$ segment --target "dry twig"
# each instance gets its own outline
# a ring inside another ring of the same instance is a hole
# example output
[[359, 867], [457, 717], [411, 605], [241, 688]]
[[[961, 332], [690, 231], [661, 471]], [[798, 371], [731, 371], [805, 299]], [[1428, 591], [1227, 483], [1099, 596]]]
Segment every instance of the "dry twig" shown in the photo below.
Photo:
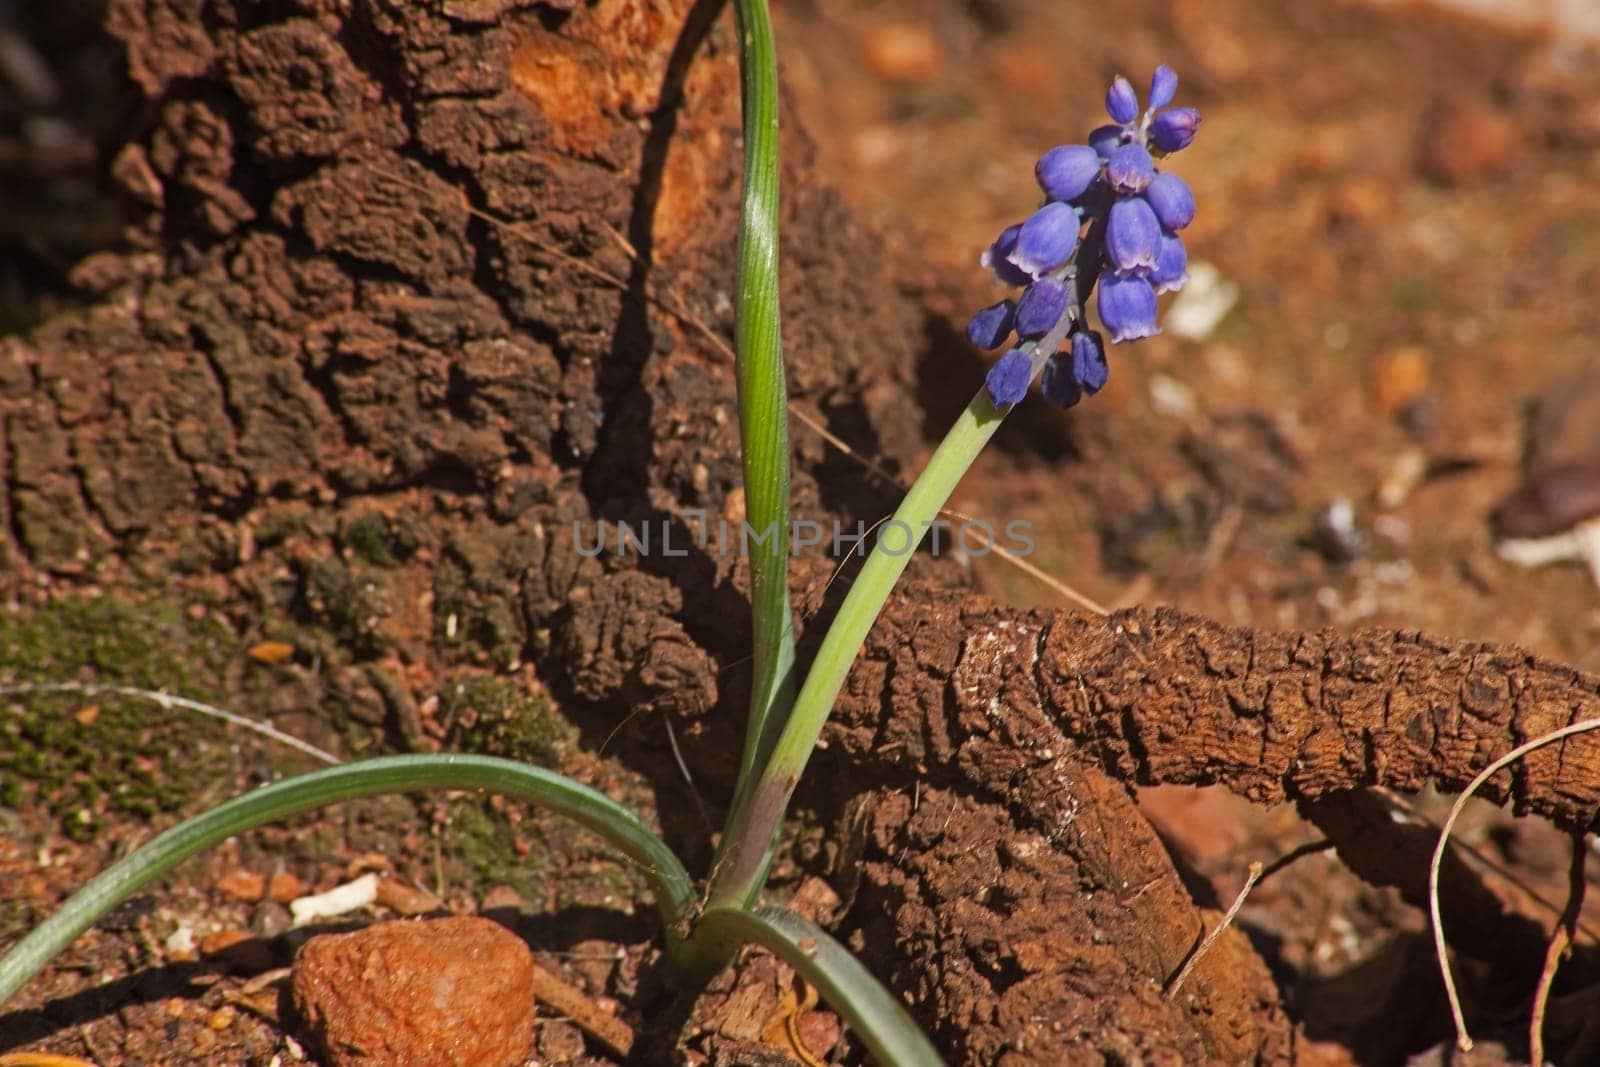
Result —
[[[1167, 1001], [1173, 1000], [1191, 972], [1235, 919], [1253, 888], [1263, 876], [1265, 867], [1259, 860], [1250, 864], [1246, 882], [1215, 929], [1198, 945], [1169, 983], [1163, 995]], [[1291, 855], [1298, 859], [1299, 850]], [[1326, 845], [1313, 849], [1318, 850]]]
[[1530, 1063], [1541, 1066], [1545, 1061], [1543, 1039], [1543, 1029], [1549, 996], [1559, 965], [1570, 954], [1586, 892], [1586, 862], [1588, 851], [1585, 834], [1575, 832], [1572, 836], [1573, 853], [1569, 873], [1568, 899], [1560, 919], [1553, 930], [1533, 1000], [1529, 1034]]
[[0, 685], [0, 696], [46, 693], [71, 693], [90, 696], [112, 695], [148, 700], [168, 710], [176, 708], [212, 717], [243, 728], [301, 752], [329, 765], [340, 765], [343, 761], [325, 750], [277, 729], [270, 724], [249, 718], [203, 702], [158, 691], [120, 685], [65, 682], [49, 683], [17, 683]]
[[1592, 719], [1572, 724], [1540, 736], [1514, 749], [1490, 764], [1474, 778], [1453, 803], [1430, 861], [1428, 880], [1428, 903], [1437, 959], [1457, 1034], [1457, 1046], [1463, 1051], [1469, 1051], [1474, 1047], [1465, 1021], [1460, 999], [1449, 964], [1442, 923], [1438, 889], [1440, 868], [1454, 826], [1469, 799], [1494, 774], [1538, 749], [1577, 734], [1600, 729], [1600, 719]]

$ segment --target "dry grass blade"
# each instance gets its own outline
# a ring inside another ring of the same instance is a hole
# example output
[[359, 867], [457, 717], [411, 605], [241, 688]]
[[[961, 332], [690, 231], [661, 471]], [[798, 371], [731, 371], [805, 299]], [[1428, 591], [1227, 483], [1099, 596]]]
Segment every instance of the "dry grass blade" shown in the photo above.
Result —
[[1469, 1052], [1473, 1045], [1464, 1017], [1459, 995], [1449, 964], [1442, 923], [1438, 889], [1440, 868], [1454, 826], [1469, 799], [1494, 774], [1536, 750], [1571, 736], [1600, 729], [1600, 718], [1572, 724], [1540, 736], [1518, 747], [1491, 763], [1470, 782], [1451, 807], [1430, 861], [1428, 880], [1428, 903], [1437, 959], [1457, 1034], [1458, 1049]]
[[157, 691], [119, 685], [58, 682], [54, 683], [17, 683], [0, 686], [0, 696], [45, 693], [72, 693], [89, 696], [114, 695], [151, 701], [168, 710], [176, 708], [202, 714], [251, 731], [330, 765], [339, 765], [344, 761], [330, 753], [268, 724], [198, 701]]
[[1193, 951], [1177, 973], [1168, 984], [1163, 995], [1168, 1002], [1174, 999], [1189, 975], [1235, 919], [1253, 888], [1261, 880], [1265, 867], [1258, 861], [1250, 864], [1246, 881], [1220, 922]]
[[535, 1000], [569, 1019], [615, 1054], [625, 1057], [631, 1052], [635, 1034], [624, 1021], [608, 1013], [592, 998], [545, 967], [535, 964], [533, 971], [533, 991]]
[[[1555, 902], [1514, 870], [1472, 845], [1452, 840], [1451, 845], [1459, 854], [1482, 869], [1502, 879], [1554, 916], [1559, 917], [1564, 914], [1563, 906]], [[1371, 791], [1416, 824], [1438, 830], [1439, 826], [1406, 797], [1392, 790], [1374, 786]], [[1593, 942], [1600, 943], [1600, 931], [1580, 918], [1576, 927]]]
[[1529, 1033], [1530, 1063], [1541, 1066], [1545, 1061], [1543, 1035], [1545, 1017], [1550, 993], [1561, 962], [1570, 954], [1586, 892], [1586, 863], [1588, 851], [1584, 833], [1574, 833], [1572, 837], [1573, 854], [1569, 870], [1568, 899], [1560, 920], [1554, 927], [1534, 996]]

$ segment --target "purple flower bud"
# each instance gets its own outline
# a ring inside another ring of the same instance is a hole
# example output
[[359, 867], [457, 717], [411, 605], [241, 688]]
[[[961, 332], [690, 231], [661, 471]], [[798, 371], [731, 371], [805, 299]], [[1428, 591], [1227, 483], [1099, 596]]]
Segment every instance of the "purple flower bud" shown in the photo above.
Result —
[[1087, 139], [1088, 145], [1093, 148], [1102, 159], [1107, 159], [1120, 146], [1125, 143], [1126, 132], [1121, 125], [1104, 125], [1092, 130]]
[[1105, 231], [1106, 249], [1112, 268], [1124, 272], [1154, 267], [1160, 247], [1161, 228], [1155, 212], [1144, 199], [1136, 197], [1118, 198], [1111, 207]]
[[1120, 193], [1140, 193], [1152, 182], [1156, 175], [1154, 164], [1149, 153], [1143, 145], [1135, 143], [1119, 147], [1110, 156], [1106, 165], [1106, 176], [1113, 189]]
[[1007, 257], [1010, 263], [1031, 277], [1035, 278], [1066, 263], [1075, 251], [1079, 235], [1080, 221], [1078, 212], [1071, 206], [1058, 202], [1050, 202], [1041, 207], [1023, 223], [1017, 236], [1015, 246]]
[[1180, 238], [1168, 232], [1163, 232], [1160, 239], [1160, 246], [1155, 263], [1149, 272], [1148, 279], [1158, 294], [1181, 289], [1188, 279], [1186, 270], [1187, 260], [1186, 250]]
[[1046, 363], [1041, 381], [1041, 392], [1050, 403], [1063, 408], [1069, 408], [1077, 404], [1082, 398], [1082, 389], [1073, 375], [1070, 357], [1062, 353], [1057, 353], [1050, 356]]
[[1013, 329], [1015, 305], [1008, 299], [982, 309], [972, 316], [967, 326], [967, 335], [974, 345], [985, 350], [997, 348], [1005, 342]]
[[1061, 201], [1071, 201], [1082, 195], [1099, 175], [1102, 161], [1095, 149], [1087, 145], [1066, 145], [1052, 148], [1041, 157], [1036, 166], [1036, 176], [1041, 188], [1050, 199]]
[[1143, 193], [1144, 199], [1150, 204], [1162, 226], [1169, 231], [1180, 231], [1192, 222], [1196, 209], [1194, 197], [1186, 182], [1175, 174], [1164, 172], [1158, 174]]
[[1134, 274], [1115, 272], [1102, 276], [1099, 285], [1097, 306], [1101, 320], [1111, 335], [1113, 342], [1129, 341], [1155, 335], [1160, 332], [1156, 322], [1157, 305], [1155, 292], [1147, 280]]
[[1192, 142], [1201, 119], [1200, 113], [1194, 108], [1183, 107], [1164, 110], [1155, 116], [1149, 127], [1150, 142], [1158, 149], [1166, 154], [1181, 150]]
[[1178, 84], [1178, 76], [1169, 66], [1163, 64], [1157, 67], [1152, 78], [1148, 106], [1153, 111], [1166, 107], [1173, 100]]
[[1009, 259], [1016, 246], [1021, 228], [1021, 224], [1014, 224], [1001, 232], [980, 258], [981, 265], [992, 271], [1001, 282], [1011, 286], [1025, 285], [1030, 280], [1030, 276], [1017, 268]]
[[1029, 339], [1042, 337], [1055, 327], [1066, 308], [1068, 299], [1068, 287], [1053, 277], [1046, 275], [1029, 285], [1022, 295], [1017, 307], [1015, 323], [1019, 337]]
[[1071, 373], [1074, 380], [1084, 393], [1092, 396], [1100, 391], [1108, 381], [1109, 371], [1101, 335], [1095, 331], [1080, 331], [1073, 334], [1070, 347]]
[[985, 387], [995, 407], [1006, 407], [1020, 401], [1025, 397], [1032, 377], [1033, 363], [1029, 354], [1019, 349], [1012, 349], [1006, 353], [991, 368], [986, 376]]
[[1138, 102], [1136, 92], [1127, 78], [1119, 75], [1114, 80], [1107, 93], [1105, 103], [1107, 112], [1114, 121], [1121, 124], [1131, 123], [1138, 115]]

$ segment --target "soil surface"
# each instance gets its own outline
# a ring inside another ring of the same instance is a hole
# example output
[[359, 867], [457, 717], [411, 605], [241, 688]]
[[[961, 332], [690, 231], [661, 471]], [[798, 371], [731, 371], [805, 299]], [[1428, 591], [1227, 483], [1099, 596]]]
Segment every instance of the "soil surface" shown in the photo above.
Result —
[[[1599, 593], [1578, 564], [1521, 569], [1497, 554], [1491, 515], [1531, 469], [1599, 467], [1600, 69], [1592, 47], [1420, 11], [1252, 0], [1130, 4], [797, 0], [776, 11], [785, 86], [785, 339], [795, 407], [796, 512], [829, 526], [883, 518], [985, 370], [960, 334], [967, 313], [997, 299], [975, 253], [1036, 201], [1032, 160], [1096, 126], [1106, 80], [1171, 63], [1206, 122], [1174, 163], [1201, 204], [1187, 238], [1195, 278], [1161, 337], [1114, 349], [1107, 391], [1068, 413], [1024, 403], [957, 494], [959, 513], [1033, 525], [1029, 564], [1119, 612], [1102, 618], [994, 554], [926, 553], [867, 644], [802, 791], [772, 892], [828, 925], [907, 1001], [953, 1063], [1437, 1062], [1452, 1039], [1420, 894], [1443, 801], [1498, 754], [1600, 709]], [[6, 186], [44, 190], [0, 207], [0, 542], [8, 603], [0, 619], [0, 679], [158, 687], [254, 716], [347, 758], [396, 749], [494, 751], [562, 769], [635, 806], [701, 871], [727, 798], [748, 681], [747, 571], [701, 544], [684, 557], [617, 546], [618, 523], [693, 545], [704, 522], [742, 517], [730, 340], [739, 107], [731, 22], [715, 3], [113, 3], [4, 26], [49, 75], [0, 109]], [[515, 804], [464, 796], [377, 800], [235, 839], [117, 911], [0, 1011], [0, 1050], [49, 1050], [105, 1063], [288, 1063], [314, 1054], [280, 972], [307, 931], [290, 929], [286, 901], [376, 870], [389, 888], [369, 914], [486, 914], [520, 933], [579, 1008], [540, 1007], [531, 1056], [550, 1063], [621, 1063], [582, 1005], [632, 1031], [632, 1062], [860, 1062], [860, 1047], [769, 957], [749, 956], [696, 1001], [665, 981], [640, 878], [584, 834]], [[103, 865], [182, 816], [310, 761], [259, 737], [102, 691], [8, 698], [0, 736], [0, 946], [12, 941]], [[1532, 995], [1568, 885], [1572, 843], [1600, 810], [1600, 743], [1578, 736], [1498, 777], [1466, 817], [1444, 879], [1443, 915], [1483, 1062], [1526, 1061]], [[1546, 1053], [1563, 1063], [1593, 1056], [1600, 911], [1586, 904], [1546, 1012]], [[793, 568], [807, 648], [837, 603], [836, 559], [814, 547]], [[1164, 990], [1257, 864], [1283, 858], [1174, 996]], [[1196, 295], [1228, 308], [1205, 322]]]

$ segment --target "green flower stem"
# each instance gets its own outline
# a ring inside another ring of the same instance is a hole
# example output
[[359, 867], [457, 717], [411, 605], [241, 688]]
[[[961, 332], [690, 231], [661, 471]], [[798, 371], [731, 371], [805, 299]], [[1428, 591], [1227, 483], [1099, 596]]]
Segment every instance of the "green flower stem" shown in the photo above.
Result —
[[734, 908], [711, 908], [700, 917], [697, 935], [716, 945], [719, 955], [726, 960], [744, 943], [758, 943], [792, 966], [840, 1014], [866, 1046], [873, 1060], [884, 1067], [939, 1067], [944, 1062], [901, 1003], [873, 977], [846, 948], [820, 928], [785, 909], [769, 907], [751, 911]]
[[[709, 901], [711, 906], [752, 906], [763, 885], [784, 812], [860, 647], [913, 554], [962, 477], [1001, 424], [1005, 413], [996, 409], [984, 389], [979, 389], [906, 495], [850, 589], [823, 640], [786, 725], [755, 788], [738, 796], [713, 867]], [[901, 551], [896, 536], [908, 542]]]
[[634, 814], [604, 794], [558, 774], [503, 758], [452, 754], [385, 757], [324, 769], [278, 782], [230, 800], [163, 833], [99, 875], [0, 958], [0, 1004], [4, 1003], [52, 959], [106, 912], [193, 855], [243, 831], [330, 804], [378, 794], [441, 789], [483, 789], [538, 803], [601, 835], [641, 867], [652, 888], [669, 941], [674, 942], [695, 901], [693, 883], [677, 858]]
[[736, 372], [742, 447], [746, 521], [749, 526], [753, 629], [753, 681], [749, 716], [736, 793], [747, 789], [772, 749], [793, 696], [795, 651], [788, 583], [790, 515], [786, 384], [782, 357], [779, 306], [779, 141], [777, 64], [770, 19], [765, 0], [739, 0], [734, 4], [740, 51], [744, 145], [744, 167], [735, 309]]

